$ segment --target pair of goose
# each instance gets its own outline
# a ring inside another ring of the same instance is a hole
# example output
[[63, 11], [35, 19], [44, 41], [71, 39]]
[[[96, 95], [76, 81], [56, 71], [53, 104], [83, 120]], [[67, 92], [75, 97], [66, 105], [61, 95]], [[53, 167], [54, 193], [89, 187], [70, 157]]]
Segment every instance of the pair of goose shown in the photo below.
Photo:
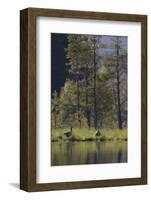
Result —
[[[68, 137], [72, 136], [72, 128], [71, 126], [70, 131], [64, 132], [64, 136]], [[101, 136], [101, 132], [98, 128], [95, 133], [95, 136]]]

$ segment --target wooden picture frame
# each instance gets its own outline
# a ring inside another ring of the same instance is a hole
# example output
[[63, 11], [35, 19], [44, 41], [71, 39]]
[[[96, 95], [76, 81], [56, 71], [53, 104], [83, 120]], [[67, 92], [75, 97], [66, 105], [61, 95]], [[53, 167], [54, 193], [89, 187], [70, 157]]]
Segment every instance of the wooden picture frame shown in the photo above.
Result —
[[[113, 186], [117, 186], [136, 185], [147, 184], [147, 15], [123, 14], [114, 13], [92, 12], [83, 11], [61, 10], [46, 9], [36, 8], [28, 8], [20, 11], [20, 17], [20, 189], [31, 192], [36, 191], [59, 190], [71, 189], [92, 188], [106, 187]], [[49, 17], [56, 17], [77, 19], [102, 20], [106, 21], [137, 22], [141, 22], [141, 177], [127, 178], [121, 179], [99, 180], [80, 181], [72, 182], [44, 183], [36, 183], [36, 18], [40, 16]]]

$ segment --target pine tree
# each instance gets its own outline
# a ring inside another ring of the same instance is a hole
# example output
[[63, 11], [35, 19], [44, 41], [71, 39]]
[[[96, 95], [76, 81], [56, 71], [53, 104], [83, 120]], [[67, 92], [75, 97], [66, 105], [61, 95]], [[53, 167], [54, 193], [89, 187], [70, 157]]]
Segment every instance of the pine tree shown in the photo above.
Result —
[[[117, 118], [118, 128], [121, 129], [123, 128], [124, 115], [125, 115], [123, 111], [126, 108], [127, 111], [127, 53], [124, 48], [122, 40], [120, 36], [116, 36], [112, 38], [112, 44], [110, 48], [112, 49], [111, 53], [110, 55], [106, 57], [108, 68], [110, 72], [111, 79], [110, 80], [112, 84], [112, 88], [114, 98], [115, 106], [116, 106]], [[127, 116], [125, 119], [127, 120]]]

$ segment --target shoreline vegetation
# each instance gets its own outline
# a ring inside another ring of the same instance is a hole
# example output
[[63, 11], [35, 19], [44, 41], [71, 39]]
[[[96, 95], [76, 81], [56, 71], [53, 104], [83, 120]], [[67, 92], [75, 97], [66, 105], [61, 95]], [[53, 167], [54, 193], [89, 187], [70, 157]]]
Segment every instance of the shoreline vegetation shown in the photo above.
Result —
[[67, 137], [64, 133], [68, 131], [70, 129], [64, 128], [65, 129], [61, 129], [57, 128], [59, 129], [52, 129], [51, 140], [51, 142], [57, 142], [80, 141], [86, 142], [87, 141], [127, 141], [127, 129], [121, 129], [123, 130], [115, 129], [101, 129], [101, 134], [100, 136], [96, 136], [95, 132], [97, 131], [93, 128], [89, 129], [85, 128], [78, 129], [78, 128], [73, 129], [73, 132], [71, 136]]

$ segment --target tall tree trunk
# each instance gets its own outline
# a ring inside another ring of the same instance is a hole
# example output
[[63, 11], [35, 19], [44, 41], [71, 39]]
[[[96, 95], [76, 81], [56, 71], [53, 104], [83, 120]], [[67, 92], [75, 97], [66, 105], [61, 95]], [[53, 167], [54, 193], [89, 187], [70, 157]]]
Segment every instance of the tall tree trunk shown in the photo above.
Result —
[[[113, 98], [114, 110], [115, 113], [117, 112], [117, 93], [115, 87], [114, 89], [114, 85], [112, 89], [113, 93], [111, 94], [113, 94]], [[117, 122], [117, 120], [115, 120], [114, 123], [115, 125]], [[118, 114], [115, 114], [116, 115], [114, 116], [118, 116]]]
[[86, 65], [85, 76], [85, 85], [86, 89], [85, 94], [85, 100], [86, 112], [87, 124], [89, 128], [91, 128], [90, 113], [90, 112], [88, 104], [89, 103], [88, 98], [88, 85], [89, 87], [88, 78], [88, 65]]
[[120, 91], [120, 83], [119, 68], [119, 46], [118, 42], [119, 44], [118, 39], [117, 37], [117, 47], [116, 51], [117, 49], [116, 54], [116, 72], [117, 86], [117, 107], [118, 111], [117, 109], [118, 121], [118, 125], [119, 129], [120, 129], [124, 128], [122, 126], [122, 121], [121, 106]]
[[97, 129], [98, 123], [97, 108], [96, 93], [96, 41], [94, 36], [94, 40], [93, 45], [94, 45], [93, 52], [93, 62], [94, 72], [93, 76], [94, 74], [93, 79], [93, 97], [94, 111], [94, 125], [95, 129]]
[[54, 116], [54, 127], [56, 130], [57, 126], [57, 115], [55, 111]]
[[77, 106], [78, 116], [79, 128], [81, 128], [81, 117], [79, 111], [80, 113], [80, 98], [79, 85], [79, 78], [78, 76], [77, 85]]

